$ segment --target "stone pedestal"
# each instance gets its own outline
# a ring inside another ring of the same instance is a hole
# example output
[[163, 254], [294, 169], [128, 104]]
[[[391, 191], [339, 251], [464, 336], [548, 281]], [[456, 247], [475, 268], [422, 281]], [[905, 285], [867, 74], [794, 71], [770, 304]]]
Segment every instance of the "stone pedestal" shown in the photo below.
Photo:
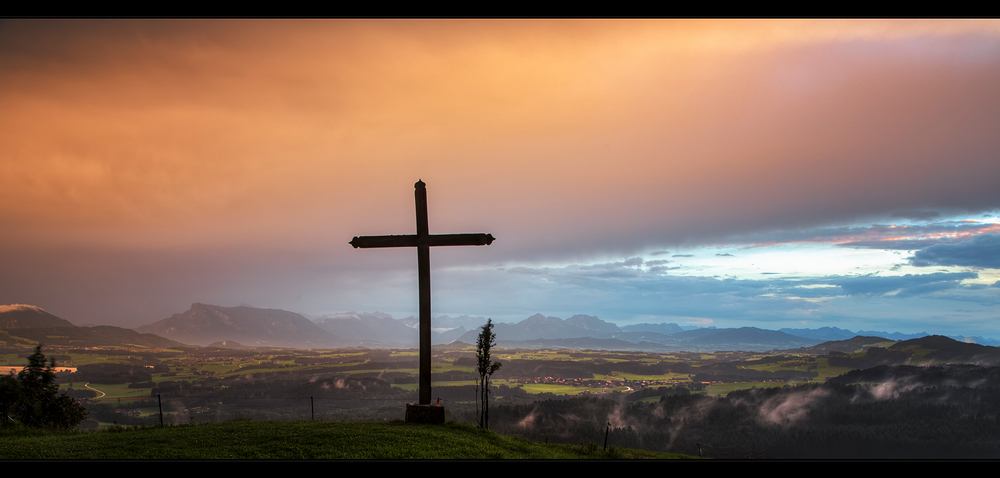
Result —
[[443, 405], [429, 404], [426, 405], [414, 403], [408, 403], [406, 407], [405, 421], [409, 423], [442, 424], [445, 422], [445, 414]]

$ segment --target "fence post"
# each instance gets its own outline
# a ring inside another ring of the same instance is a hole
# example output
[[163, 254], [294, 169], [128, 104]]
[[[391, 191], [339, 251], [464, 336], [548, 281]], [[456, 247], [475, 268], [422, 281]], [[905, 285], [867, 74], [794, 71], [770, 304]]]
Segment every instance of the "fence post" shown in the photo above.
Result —
[[607, 422], [606, 433], [604, 443], [604, 449], [606, 452], [607, 446], [608, 436], [610, 429], [610, 422]]

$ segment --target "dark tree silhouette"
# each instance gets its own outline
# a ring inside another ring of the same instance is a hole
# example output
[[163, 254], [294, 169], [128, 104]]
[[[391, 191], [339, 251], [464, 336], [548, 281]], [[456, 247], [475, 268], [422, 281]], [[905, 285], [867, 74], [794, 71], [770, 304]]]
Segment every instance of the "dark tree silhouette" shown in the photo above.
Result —
[[477, 366], [478, 382], [476, 386], [476, 390], [478, 395], [477, 410], [479, 417], [478, 424], [480, 428], [489, 428], [489, 421], [488, 398], [490, 392], [489, 387], [490, 377], [500, 368], [502, 364], [491, 360], [491, 348], [496, 345], [496, 335], [492, 331], [494, 326], [491, 319], [488, 319], [477, 339]]
[[12, 426], [19, 425], [36, 428], [71, 428], [77, 426], [88, 414], [84, 407], [68, 396], [59, 394], [59, 387], [55, 382], [55, 362], [53, 358], [46, 367], [46, 360], [39, 343], [32, 355], [28, 357], [29, 364], [17, 375], [10, 374], [0, 377], [0, 418], [3, 422], [0, 426]]

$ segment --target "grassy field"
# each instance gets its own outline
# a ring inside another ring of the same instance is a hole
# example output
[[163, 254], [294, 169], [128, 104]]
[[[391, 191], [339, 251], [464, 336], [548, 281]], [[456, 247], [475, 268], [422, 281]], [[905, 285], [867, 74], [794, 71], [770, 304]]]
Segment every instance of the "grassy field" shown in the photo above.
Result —
[[607, 451], [592, 443], [573, 446], [541, 443], [503, 436], [465, 424], [425, 425], [408, 424], [401, 421], [383, 422], [329, 422], [235, 421], [226, 423], [64, 434], [24, 432], [0, 435], [0, 459], [662, 459], [693, 458], [689, 456], [609, 447]]
[[519, 386], [521, 386], [528, 394], [551, 393], [558, 395], [576, 395], [588, 390], [592, 392], [602, 391], [604, 389], [568, 385], [554, 384], [524, 384]]
[[[88, 353], [65, 347], [54, 347], [50, 353], [60, 358], [59, 364], [84, 365], [100, 363], [131, 363], [158, 368], [150, 381], [156, 383], [181, 381], [202, 386], [211, 385], [235, 376], [255, 380], [281, 373], [293, 380], [304, 380], [305, 375], [341, 373], [378, 376], [387, 368], [386, 361], [417, 358], [417, 350], [341, 350], [337, 351], [265, 350], [227, 354], [186, 352], [145, 357], [141, 350], [123, 350], [116, 348]], [[711, 365], [710, 360], [721, 357], [727, 360], [738, 360], [741, 368], [772, 372], [795, 370], [814, 371], [819, 375], [811, 381], [820, 382], [848, 371], [848, 367], [831, 367], [827, 357], [785, 356], [777, 360], [755, 361], [770, 355], [721, 353], [715, 354], [657, 353], [556, 350], [528, 350], [498, 349], [495, 355], [500, 361], [531, 360], [541, 363], [576, 362], [582, 367], [596, 363], [602, 364], [601, 371], [593, 375], [593, 381], [610, 380], [616, 387], [604, 389], [603, 384], [591, 383], [586, 386], [554, 383], [521, 383], [494, 379], [493, 386], [505, 384], [533, 395], [545, 393], [567, 396], [589, 393], [602, 395], [616, 391], [626, 393], [643, 386], [622, 380], [642, 380], [652, 382], [652, 388], [672, 383], [686, 386], [701, 367]], [[125, 414], [141, 400], [150, 400], [151, 388], [128, 388], [128, 384], [89, 383], [91, 387], [107, 394], [94, 399], [92, 403], [121, 404]], [[472, 372], [469, 360], [474, 355], [474, 346], [463, 349], [448, 350], [437, 357], [432, 366], [434, 378], [461, 378], [462, 375], [445, 377], [439, 374], [447, 372]], [[733, 390], [785, 386], [786, 382], [744, 382], [709, 385], [703, 392], [715, 396], [724, 396]], [[624, 361], [690, 365], [672, 373], [665, 367], [649, 368], [662, 373], [650, 374], [630, 364], [617, 371], [615, 365]], [[5, 367], [18, 370], [26, 364], [25, 353], [11, 353], [0, 355], [0, 372], [6, 372]], [[392, 375], [411, 374], [413, 383], [392, 384], [394, 388], [413, 391], [418, 390], [417, 369], [391, 368]], [[216, 417], [211, 411], [218, 403], [182, 412], [183, 417], [206, 415]], [[474, 385], [474, 380], [434, 381], [434, 387]], [[83, 389], [86, 382], [81, 376], [72, 386], [77, 390]], [[113, 415], [100, 418], [102, 424], [113, 419]], [[261, 416], [256, 418], [292, 418], [284, 416]], [[657, 396], [642, 401], [657, 401]], [[143, 410], [143, 416], [148, 416], [149, 410]], [[69, 384], [62, 384], [60, 388], [67, 389]], [[464, 365], [455, 365], [461, 358]], [[371, 361], [371, 368], [363, 366]], [[374, 419], [367, 415], [361, 419]]]
[[[476, 382], [472, 380], [467, 380], [463, 381], [432, 381], [432, 387], [455, 386], [459, 386], [474, 385]], [[392, 387], [407, 390], [415, 391], [419, 390], [419, 383], [410, 383], [408, 384], [393, 384]]]
[[[523, 388], [528, 394], [551, 393], [558, 395], [576, 395], [589, 391], [592, 393], [607, 393], [615, 391], [625, 392], [626, 387], [619, 387], [607, 389], [596, 387], [587, 387], [570, 385], [554, 384], [528, 384], [512, 383], [505, 381], [497, 380], [491, 382], [494, 387], [502, 383], [508, 383], [512, 387]], [[432, 382], [432, 386], [456, 386], [475, 385], [475, 381], [471, 380], [465, 381], [436, 381]], [[396, 384], [391, 386], [406, 390], [419, 390], [419, 383], [412, 383], [410, 384]]]
[[705, 393], [710, 396], [715, 396], [724, 397], [729, 393], [736, 390], [743, 390], [753, 388], [767, 388], [782, 387], [786, 385], [793, 386], [808, 382], [741, 382], [739, 383], [730, 383], [712, 384], [705, 387]]

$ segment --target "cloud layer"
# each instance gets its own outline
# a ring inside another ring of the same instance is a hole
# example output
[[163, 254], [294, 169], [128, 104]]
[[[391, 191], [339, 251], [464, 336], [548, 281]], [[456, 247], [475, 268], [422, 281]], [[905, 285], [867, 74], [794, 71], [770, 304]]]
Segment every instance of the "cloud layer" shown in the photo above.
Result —
[[[0, 303], [34, 303], [74, 320], [138, 325], [158, 320], [197, 301], [225, 305], [244, 303], [316, 313], [378, 309], [405, 312], [415, 263], [412, 251], [356, 251], [345, 244], [355, 235], [413, 233], [413, 184], [419, 178], [428, 183], [431, 233], [490, 232], [499, 239], [490, 247], [434, 250], [436, 306], [520, 313], [528, 308], [565, 317], [569, 311], [634, 319], [646, 316], [725, 317], [770, 320], [773, 315], [861, 319], [855, 301], [918, 298], [968, 295], [970, 284], [993, 276], [954, 268], [997, 269], [996, 223], [960, 221], [1000, 208], [1000, 116], [1000, 21], [357, 21], [7, 20], [0, 22], [0, 223]], [[785, 297], [789, 283], [700, 277], [689, 270], [706, 257], [737, 260], [738, 250], [696, 252], [692, 248], [710, 245], [808, 244], [916, 252], [898, 266], [946, 268], [943, 272], [896, 277], [814, 277], [803, 284], [840, 291], [827, 304]]]

